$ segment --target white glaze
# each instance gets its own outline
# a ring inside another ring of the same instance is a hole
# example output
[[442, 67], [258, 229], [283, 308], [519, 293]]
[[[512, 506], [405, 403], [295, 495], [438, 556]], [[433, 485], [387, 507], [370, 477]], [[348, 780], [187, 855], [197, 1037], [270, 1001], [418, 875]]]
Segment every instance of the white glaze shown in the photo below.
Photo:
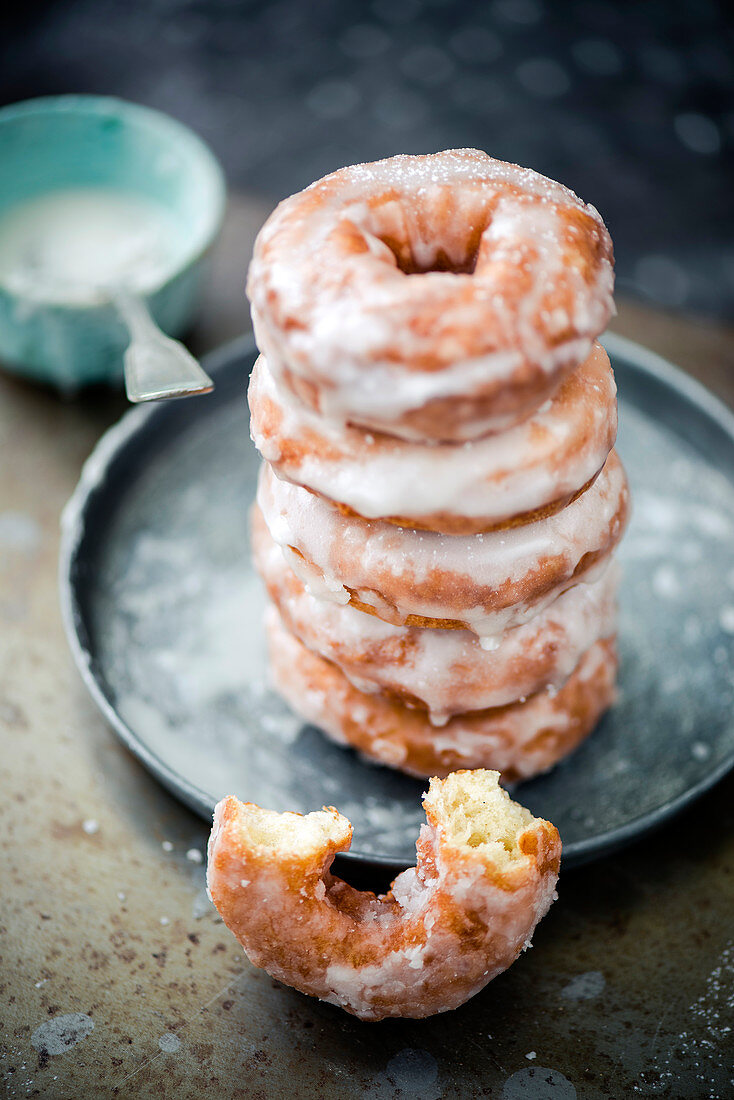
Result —
[[[591, 275], [568, 254], [561, 217], [574, 209], [591, 219], [600, 238], [609, 239], [597, 212], [564, 187], [524, 168], [499, 162], [471, 150], [457, 150], [422, 158], [401, 157], [342, 170], [280, 204], [258, 237], [248, 279], [256, 339], [278, 379], [287, 370], [319, 383], [319, 412], [343, 423], [349, 421], [409, 438], [421, 437], [399, 419], [439, 398], [467, 397], [492, 380], [504, 381], [525, 364], [549, 377], [582, 361], [612, 313], [613, 271], [606, 256]], [[473, 275], [430, 271], [406, 278], [381, 235], [407, 239], [418, 264], [430, 267], [440, 249], [460, 264], [470, 228], [486, 222]], [[452, 438], [471, 438], [517, 421], [506, 409], [498, 415], [486, 412], [456, 430]], [[364, 251], [350, 251], [339, 244], [345, 224], [362, 237]], [[521, 293], [506, 280], [507, 271], [521, 267], [530, 280]], [[545, 308], [562, 282], [564, 307]], [[373, 208], [368, 198], [395, 192], [399, 197]], [[429, 356], [435, 366], [405, 369]], [[455, 216], [442, 219], [448, 195]], [[474, 289], [468, 297], [456, 298], [460, 286]]]
[[110, 288], [122, 286], [133, 291], [144, 292], [153, 290], [170, 275], [182, 246], [182, 237], [169, 210], [161, 204], [141, 195], [102, 187], [60, 190], [34, 197], [12, 206], [0, 215], [0, 282], [12, 292], [30, 300], [87, 304], [105, 298]]
[[[292, 555], [288, 561], [307, 585], [322, 582], [321, 594], [344, 602], [345, 588], [363, 597], [368, 589], [370, 601], [388, 621], [404, 622], [409, 614], [439, 619], [450, 618], [463, 622], [479, 635], [492, 635], [530, 619], [574, 581], [573, 573], [584, 555], [597, 551], [619, 536], [627, 489], [623, 468], [614, 454], [592, 486], [560, 512], [532, 523], [472, 536], [454, 536], [402, 528], [383, 522], [343, 516], [333, 505], [300, 487], [278, 479], [267, 465], [262, 468], [257, 498], [270, 534], [279, 545], [296, 549], [303, 557]], [[549, 592], [545, 587], [542, 565], [552, 559], [557, 563], [556, 583]], [[440, 596], [430, 595], [431, 582], [440, 589]]]
[[[501, 378], [510, 374], [522, 365], [522, 358], [518, 352], [504, 352], [471, 359], [460, 359], [441, 371], [408, 373], [389, 361], [376, 360], [367, 366], [336, 356], [333, 373], [320, 392], [319, 415], [338, 425], [352, 423], [376, 431], [387, 431], [399, 438], [418, 443], [426, 442], [425, 434], [397, 421], [398, 417], [423, 408], [431, 402], [447, 398], [461, 399], [492, 377]], [[273, 374], [282, 380], [285, 369], [293, 370], [293, 361], [282, 351], [280, 334], [275, 334], [264, 321], [253, 303], [251, 313], [257, 345], [266, 356]], [[508, 412], [477, 417], [462, 429], [454, 425], [452, 436], [467, 441], [513, 427], [519, 419], [516, 412]], [[583, 338], [561, 345], [545, 354], [546, 371], [550, 375], [560, 372], [565, 365], [581, 363], [589, 354], [594, 340]], [[370, 318], [369, 327], [372, 332], [376, 326]], [[359, 346], [359, 337], [355, 335], [355, 346]]]
[[256, 564], [291, 629], [306, 646], [337, 665], [359, 690], [368, 693], [384, 689], [414, 697], [426, 704], [432, 723], [442, 725], [454, 714], [506, 705], [550, 685], [560, 687], [573, 671], [583, 653], [597, 640], [614, 634], [617, 569], [610, 569], [594, 584], [578, 584], [565, 592], [527, 624], [507, 631], [497, 638], [495, 648], [489, 653], [471, 631], [395, 626], [349, 605], [341, 606], [312, 594], [290, 575], [279, 546], [263, 531], [255, 529]]
[[[508, 431], [463, 444], [420, 445], [384, 436], [373, 437], [360, 430], [339, 425], [307, 409], [275, 381], [263, 356], [253, 370], [250, 386], [253, 440], [265, 459], [276, 465], [278, 474], [342, 504], [369, 518], [397, 516], [416, 518], [442, 515], [482, 519], [486, 526], [541, 507], [578, 491], [603, 466], [616, 435], [616, 389], [606, 353], [597, 344], [586, 364], [531, 418]], [[268, 407], [274, 408], [277, 429], [268, 424]], [[567, 390], [574, 398], [564, 398]]]
[[597, 714], [611, 703], [615, 666], [606, 640], [595, 642], [582, 656], [572, 674], [570, 707], [564, 700], [563, 690], [546, 689], [515, 705], [498, 711], [468, 712], [451, 717], [444, 729], [437, 729], [418, 712], [404, 708], [401, 712], [377, 695], [365, 696], [365, 706], [357, 705], [358, 691], [340, 671], [309, 651], [285, 627], [275, 607], [268, 606], [265, 619], [275, 686], [295, 711], [306, 721], [315, 724], [339, 744], [354, 744], [353, 725], [361, 726], [368, 736], [355, 741], [361, 751], [383, 764], [414, 774], [427, 774], [415, 771], [415, 753], [429, 751], [433, 759], [429, 773], [489, 767], [519, 778], [528, 778], [552, 767], [578, 737], [573, 735], [577, 717], [573, 709], [585, 684], [593, 680], [594, 704], [587, 698], [581, 708], [591, 706]]

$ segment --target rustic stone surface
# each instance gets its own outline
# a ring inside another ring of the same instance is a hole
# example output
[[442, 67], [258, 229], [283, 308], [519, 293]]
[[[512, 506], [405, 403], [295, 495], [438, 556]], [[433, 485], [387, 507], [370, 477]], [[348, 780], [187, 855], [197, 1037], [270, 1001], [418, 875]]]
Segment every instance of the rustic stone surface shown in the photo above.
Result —
[[[641, 1095], [676, 1097], [726, 1096], [731, 1087], [724, 1027], [731, 1016], [734, 784], [730, 778], [664, 831], [603, 862], [561, 877], [559, 901], [537, 931], [534, 949], [459, 1012], [426, 1021], [366, 1025], [286, 989], [250, 966], [205, 899], [203, 866], [186, 852], [204, 849], [208, 829], [155, 783], [111, 733], [88, 698], [68, 653], [59, 615], [56, 576], [60, 511], [95, 440], [125, 407], [119, 395], [96, 391], [71, 401], [3, 374], [0, 378], [0, 727], [0, 1075], [9, 1096], [333, 1097], [346, 1098], [529, 1096], [615, 1097]], [[734, 403], [731, 332], [658, 314], [624, 303], [614, 328], [671, 357]], [[266, 210], [241, 201], [234, 204], [194, 343], [200, 351], [247, 329], [243, 271], [255, 230]]]

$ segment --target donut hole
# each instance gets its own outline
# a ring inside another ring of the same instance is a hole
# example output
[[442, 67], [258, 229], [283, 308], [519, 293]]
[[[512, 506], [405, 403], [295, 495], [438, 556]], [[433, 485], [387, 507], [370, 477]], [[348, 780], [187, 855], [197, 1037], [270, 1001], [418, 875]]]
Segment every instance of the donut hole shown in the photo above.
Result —
[[490, 208], [485, 198], [473, 193], [458, 197], [454, 190], [438, 187], [425, 189], [420, 195], [384, 198], [362, 214], [357, 220], [371, 250], [391, 262], [405, 275], [423, 275], [431, 273], [473, 275], [476, 269], [483, 234], [490, 220]]
[[440, 245], [436, 246], [432, 259], [426, 259], [426, 245], [414, 249], [409, 242], [401, 243], [388, 237], [380, 239], [390, 250], [395, 257], [398, 269], [405, 275], [420, 275], [432, 273], [441, 273], [459, 275], [474, 275], [480, 247], [469, 250], [465, 256], [458, 259], [451, 255]]
[[426, 806], [431, 805], [444, 824], [445, 833], [454, 844], [473, 849], [483, 848], [498, 864], [503, 865], [525, 857], [519, 843], [522, 834], [534, 820], [533, 815], [523, 807], [512, 801], [506, 791], [499, 785], [499, 772], [480, 770], [451, 773], [442, 783], [432, 780]]

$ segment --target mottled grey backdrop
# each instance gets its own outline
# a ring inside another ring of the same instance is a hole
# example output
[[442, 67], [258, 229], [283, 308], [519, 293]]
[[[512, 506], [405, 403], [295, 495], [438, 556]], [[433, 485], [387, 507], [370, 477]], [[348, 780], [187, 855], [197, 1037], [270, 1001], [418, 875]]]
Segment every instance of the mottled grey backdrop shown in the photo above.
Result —
[[225, 164], [231, 183], [277, 199], [341, 164], [392, 154], [470, 145], [535, 168], [570, 185], [601, 210], [615, 239], [620, 289], [664, 306], [734, 316], [734, 155], [734, 25], [725, 0], [618, 2], [611, 0], [372, 0], [280, 0], [274, 3], [215, 0], [48, 0], [19, 6], [3, 36], [4, 56], [0, 69], [0, 103], [41, 94], [74, 91], [114, 93], [161, 108], [193, 125], [212, 145]]

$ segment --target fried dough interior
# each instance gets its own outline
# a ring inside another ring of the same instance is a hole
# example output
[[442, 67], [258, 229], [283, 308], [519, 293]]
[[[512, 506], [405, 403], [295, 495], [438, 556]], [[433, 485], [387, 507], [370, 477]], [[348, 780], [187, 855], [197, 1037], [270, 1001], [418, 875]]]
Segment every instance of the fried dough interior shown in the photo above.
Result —
[[303, 815], [291, 812], [281, 813], [248, 804], [241, 820], [244, 839], [248, 847], [267, 850], [283, 855], [289, 854], [302, 856], [312, 852], [317, 852], [330, 845], [339, 848], [349, 843], [351, 832], [348, 820], [331, 807]]
[[[499, 772], [480, 770], [452, 772], [445, 780], [432, 779], [424, 803], [430, 822], [441, 826], [443, 843], [461, 849], [482, 849], [480, 855], [499, 868], [527, 859], [519, 844], [519, 837], [535, 819], [530, 812], [515, 802], [499, 784]], [[351, 828], [346, 818], [331, 807], [304, 815], [290, 812], [280, 813], [248, 804], [240, 822], [247, 847], [273, 852], [273, 856], [303, 857], [331, 848], [334, 852], [348, 847], [351, 837]]]
[[445, 841], [459, 847], [485, 850], [481, 853], [500, 868], [527, 858], [518, 845], [520, 836], [534, 820], [533, 815], [526, 809], [513, 801], [500, 785], [498, 771], [480, 770], [452, 772], [444, 781], [432, 780], [424, 803], [429, 820], [436, 819], [442, 823]]

